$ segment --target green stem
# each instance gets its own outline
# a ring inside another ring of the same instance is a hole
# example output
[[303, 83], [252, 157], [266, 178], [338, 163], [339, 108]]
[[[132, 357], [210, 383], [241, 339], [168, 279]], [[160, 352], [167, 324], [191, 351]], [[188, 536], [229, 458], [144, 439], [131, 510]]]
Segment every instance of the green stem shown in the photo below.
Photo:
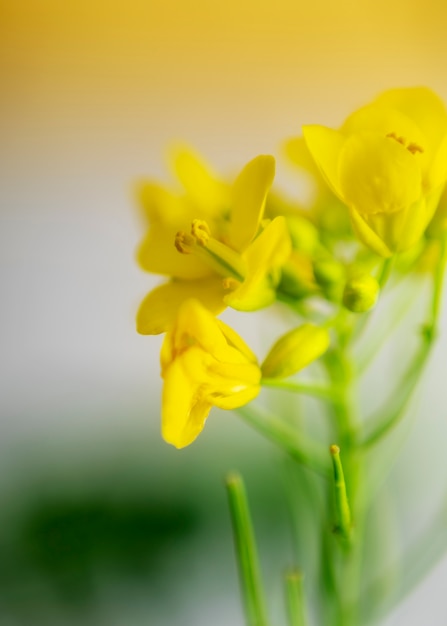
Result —
[[346, 486], [343, 468], [340, 456], [340, 448], [336, 445], [332, 445], [330, 449], [333, 465], [333, 474], [336, 518], [336, 531], [344, 542], [349, 542], [351, 537], [352, 524], [350, 507], [348, 501]]
[[447, 235], [440, 241], [441, 251], [434, 275], [432, 301], [429, 322], [423, 329], [423, 343], [406, 372], [403, 380], [398, 387], [399, 391], [392, 397], [395, 397], [393, 409], [383, 417], [383, 412], [377, 417], [370, 420], [373, 425], [369, 435], [365, 436], [360, 444], [365, 448], [369, 448], [383, 438], [389, 431], [395, 427], [404, 416], [406, 407], [414, 392], [416, 386], [423, 373], [432, 349], [433, 344], [438, 332], [438, 326], [442, 300], [442, 294], [447, 258]]
[[436, 336], [438, 328], [438, 324], [442, 301], [442, 293], [447, 261], [447, 235], [444, 235], [440, 242], [441, 249], [440, 252], [440, 257], [436, 269], [434, 277], [434, 289], [432, 301], [432, 305], [430, 327], [432, 335]]
[[282, 390], [314, 396], [319, 398], [332, 400], [338, 397], [338, 393], [336, 389], [321, 384], [309, 383], [297, 383], [274, 379], [263, 378], [261, 381], [262, 386], [277, 388]]
[[[404, 417], [406, 408], [415, 391], [418, 382], [426, 366], [431, 350], [432, 344], [432, 340], [425, 336], [423, 343], [398, 386], [398, 391], [393, 394], [392, 409], [384, 414], [382, 411], [375, 417], [369, 419], [366, 426], [367, 433], [360, 441], [360, 445], [365, 449], [369, 448], [377, 443], [400, 422], [400, 420]], [[368, 422], [373, 426], [368, 428]], [[389, 406], [390, 402], [385, 405]]]
[[414, 294], [411, 292], [411, 298], [400, 299], [400, 301], [391, 320], [387, 317], [386, 323], [384, 323], [377, 333], [370, 341], [367, 346], [363, 348], [357, 359], [356, 370], [355, 372], [357, 377], [360, 377], [368, 368], [384, 344], [386, 340], [401, 321], [403, 317], [408, 311], [414, 301]]
[[305, 614], [303, 587], [303, 577], [300, 572], [293, 570], [286, 574], [285, 579], [287, 608], [288, 610], [289, 626], [306, 626], [307, 622]]
[[230, 474], [226, 481], [230, 510], [232, 521], [236, 553], [239, 569], [242, 592], [245, 609], [247, 626], [267, 626], [268, 622], [266, 615], [265, 604], [257, 552], [253, 529], [243, 481], [239, 474]]
[[249, 424], [271, 441], [279, 446], [288, 453], [296, 460], [326, 478], [330, 477], [330, 467], [323, 449], [313, 442], [302, 435], [297, 435], [294, 429], [285, 422], [261, 410], [250, 405], [247, 405], [236, 409], [236, 412]]
[[[332, 406], [337, 428], [337, 433], [336, 437], [346, 454], [350, 454], [354, 442], [355, 426], [354, 409], [351, 394], [351, 388], [353, 377], [351, 362], [347, 352], [348, 346], [344, 346], [326, 353], [325, 358], [325, 362], [329, 376], [331, 380], [331, 387], [337, 390], [337, 394]], [[339, 333], [340, 337], [344, 337], [344, 332], [342, 329]]]
[[[363, 550], [363, 539], [364, 525], [363, 504], [359, 490], [361, 486], [362, 459], [356, 438], [356, 415], [352, 398], [352, 384], [353, 380], [352, 367], [349, 351], [349, 345], [352, 338], [352, 329], [340, 328], [338, 332], [338, 349], [327, 355], [326, 363], [333, 385], [338, 387], [340, 395], [338, 401], [332, 405], [337, 426], [337, 438], [343, 451], [345, 486], [338, 494], [340, 502], [338, 516], [345, 529], [346, 539], [341, 546], [342, 550], [332, 549], [333, 570], [337, 572], [337, 592], [339, 597], [337, 626], [353, 626], [357, 624]], [[340, 468], [337, 462], [337, 450], [333, 448], [334, 471], [340, 484]], [[351, 516], [355, 532], [350, 532]], [[343, 495], [344, 505], [340, 505]], [[349, 498], [350, 508], [346, 505]]]
[[385, 286], [391, 274], [392, 269], [395, 261], [396, 256], [394, 255], [385, 259], [383, 263], [382, 267], [377, 280], [382, 291]]

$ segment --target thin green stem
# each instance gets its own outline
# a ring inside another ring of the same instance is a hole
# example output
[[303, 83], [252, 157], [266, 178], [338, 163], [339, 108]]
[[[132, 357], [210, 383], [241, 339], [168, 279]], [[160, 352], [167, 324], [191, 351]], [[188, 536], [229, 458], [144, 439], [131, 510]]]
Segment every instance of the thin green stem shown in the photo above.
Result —
[[268, 622], [265, 607], [265, 597], [262, 585], [255, 539], [244, 485], [241, 476], [237, 474], [230, 474], [227, 478], [226, 483], [233, 528], [233, 532], [245, 610], [247, 626], [267, 626]]
[[440, 243], [441, 248], [439, 261], [436, 267], [434, 278], [434, 289], [432, 301], [432, 305], [430, 325], [432, 335], [436, 336], [438, 328], [438, 324], [442, 301], [442, 293], [447, 261], [447, 237], [445, 234]]
[[385, 286], [391, 274], [392, 269], [395, 261], [396, 255], [394, 255], [385, 259], [383, 263], [382, 267], [377, 280], [382, 291]]
[[305, 606], [303, 590], [303, 577], [301, 573], [295, 570], [286, 573], [285, 579], [286, 591], [286, 599], [287, 605], [289, 626], [306, 626], [307, 622], [305, 612]]
[[[404, 416], [406, 408], [415, 391], [418, 382], [425, 368], [431, 351], [432, 341], [426, 337], [422, 345], [407, 370], [402, 381], [398, 384], [397, 392], [393, 393], [392, 408], [384, 414], [383, 410], [379, 412], [377, 416], [369, 419], [366, 426], [366, 431], [368, 434], [368, 422], [372, 424], [369, 428], [369, 434], [364, 435], [360, 440], [360, 445], [365, 449], [369, 448], [378, 442], [397, 425]], [[386, 407], [391, 404], [387, 401]]]
[[423, 328], [422, 344], [411, 363], [398, 387], [398, 392], [392, 395], [394, 399], [391, 411], [387, 411], [384, 417], [381, 411], [377, 417], [369, 419], [373, 426], [361, 442], [362, 448], [368, 448], [378, 442], [391, 430], [395, 427], [404, 416], [406, 408], [425, 369], [435, 339], [438, 331], [438, 325], [441, 308], [442, 294], [447, 258], [447, 240], [445, 236], [441, 242], [441, 255], [434, 274], [433, 291], [429, 323]]
[[312, 441], [306, 438], [302, 435], [297, 435], [294, 429], [285, 422], [251, 405], [247, 405], [237, 409], [236, 412], [249, 424], [275, 444], [278, 445], [296, 460], [305, 465], [317, 473], [326, 478], [330, 477], [330, 467], [323, 449]]
[[[351, 449], [355, 432], [355, 413], [352, 400], [351, 388], [353, 377], [353, 373], [350, 359], [348, 353], [348, 345], [344, 345], [327, 353], [324, 358], [325, 363], [331, 382], [331, 387], [337, 390], [337, 394], [332, 406], [337, 428], [337, 434], [336, 438], [340, 442], [340, 446], [350, 454]], [[345, 331], [341, 330], [339, 334], [344, 340]]]
[[343, 468], [340, 456], [340, 448], [336, 445], [332, 445], [330, 449], [333, 465], [333, 472], [334, 494], [336, 518], [336, 532], [344, 542], [349, 542], [351, 537], [352, 526], [350, 506], [348, 500], [346, 485]]
[[357, 360], [355, 371], [357, 377], [361, 376], [367, 369], [384, 344], [386, 340], [400, 322], [405, 314], [406, 314], [414, 301], [414, 294], [410, 293], [411, 297], [408, 297], [399, 302], [391, 319], [391, 321], [387, 316], [386, 324], [382, 324], [382, 328], [377, 333], [363, 349]]
[[[352, 327], [338, 329], [338, 347], [326, 356], [326, 364], [333, 385], [338, 387], [340, 394], [338, 402], [332, 404], [337, 427], [337, 438], [343, 451], [345, 481], [341, 479], [340, 464], [336, 446], [331, 451], [333, 456], [336, 481], [336, 509], [338, 496], [337, 524], [345, 527], [345, 539], [342, 543], [341, 550], [331, 550], [332, 568], [337, 572], [337, 593], [339, 597], [337, 626], [353, 626], [357, 624], [363, 552], [363, 537], [364, 527], [363, 504], [360, 491], [362, 467], [362, 458], [356, 438], [356, 413], [353, 401], [353, 392], [352, 388], [353, 378], [352, 365], [349, 350], [352, 337]], [[355, 533], [350, 533], [351, 523], [355, 528]]]
[[261, 381], [261, 385], [263, 386], [276, 388], [291, 392], [314, 396], [319, 398], [333, 400], [338, 397], [338, 393], [335, 388], [326, 386], [322, 384], [310, 383], [298, 383], [275, 379], [263, 378]]

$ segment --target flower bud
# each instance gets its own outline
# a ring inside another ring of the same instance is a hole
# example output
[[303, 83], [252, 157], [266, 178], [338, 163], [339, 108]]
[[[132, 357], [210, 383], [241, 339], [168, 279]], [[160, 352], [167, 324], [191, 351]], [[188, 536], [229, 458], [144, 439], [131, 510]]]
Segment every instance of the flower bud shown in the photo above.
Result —
[[376, 303], [380, 289], [379, 285], [376, 279], [369, 275], [362, 275], [349, 279], [345, 286], [343, 296], [343, 305], [349, 310], [356, 313], [362, 313], [368, 311], [374, 307]]
[[298, 215], [293, 215], [286, 218], [289, 232], [292, 242], [293, 248], [310, 255], [314, 252], [319, 242], [319, 236], [316, 227], [307, 219]]
[[326, 288], [339, 284], [345, 279], [345, 271], [342, 265], [332, 260], [324, 260], [322, 261], [316, 261], [313, 266], [315, 279], [321, 287]]
[[326, 329], [307, 323], [290, 331], [283, 336], [274, 344], [261, 367], [262, 375], [265, 378], [285, 378], [295, 373], [304, 368], [323, 354], [328, 348], [330, 339], [328, 331]]
[[279, 289], [281, 292], [297, 300], [305, 297], [315, 291], [315, 285], [311, 260], [306, 256], [295, 250], [294, 250], [288, 260], [282, 268]]

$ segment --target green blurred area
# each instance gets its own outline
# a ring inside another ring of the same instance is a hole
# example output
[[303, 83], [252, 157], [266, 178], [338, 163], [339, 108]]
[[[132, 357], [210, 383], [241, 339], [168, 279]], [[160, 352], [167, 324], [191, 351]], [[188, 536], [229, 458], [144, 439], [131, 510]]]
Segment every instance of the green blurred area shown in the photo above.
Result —
[[[36, 440], [31, 444], [18, 445], [13, 455], [15, 460], [3, 478], [0, 544], [0, 622], [13, 626], [69, 626], [76, 624], [189, 626], [209, 623], [209, 615], [223, 604], [225, 608], [216, 618], [215, 624], [243, 623], [223, 476], [230, 467], [240, 467], [247, 481], [259, 538], [265, 546], [266, 569], [276, 578], [291, 547], [286, 507], [277, 485], [280, 474], [280, 465], [268, 445], [255, 436], [254, 442], [246, 438], [232, 446], [197, 446], [195, 451], [177, 452], [157, 438], [151, 442], [134, 440], [128, 435], [118, 442], [104, 441], [95, 454], [84, 452], [81, 441], [50, 446]], [[276, 584], [280, 595], [280, 576]]]

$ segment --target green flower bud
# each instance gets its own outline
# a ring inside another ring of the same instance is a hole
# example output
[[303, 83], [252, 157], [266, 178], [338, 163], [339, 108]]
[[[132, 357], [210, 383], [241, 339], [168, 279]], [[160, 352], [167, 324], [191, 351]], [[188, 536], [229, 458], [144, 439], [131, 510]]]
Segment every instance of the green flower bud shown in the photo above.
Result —
[[283, 336], [274, 344], [261, 367], [263, 378], [286, 378], [304, 368], [323, 354], [327, 349], [329, 345], [330, 339], [328, 331], [324, 328], [319, 327], [312, 324], [307, 323], [290, 331]]
[[278, 288], [280, 292], [298, 300], [309, 295], [315, 291], [315, 285], [313, 281], [312, 264], [304, 258], [302, 264], [300, 259], [296, 258], [296, 252], [281, 269], [281, 277]]
[[313, 266], [315, 279], [322, 288], [328, 288], [343, 282], [345, 278], [345, 270], [343, 266], [335, 261], [331, 260], [324, 260], [320, 261], [316, 261]]
[[378, 282], [376, 279], [369, 275], [362, 275], [349, 279], [345, 286], [343, 294], [343, 305], [349, 310], [356, 313], [362, 313], [368, 311], [374, 307], [376, 303], [380, 289]]
[[319, 242], [319, 237], [317, 229], [308, 219], [298, 215], [286, 216], [287, 225], [292, 242], [293, 248], [307, 254], [312, 255], [316, 248]]

